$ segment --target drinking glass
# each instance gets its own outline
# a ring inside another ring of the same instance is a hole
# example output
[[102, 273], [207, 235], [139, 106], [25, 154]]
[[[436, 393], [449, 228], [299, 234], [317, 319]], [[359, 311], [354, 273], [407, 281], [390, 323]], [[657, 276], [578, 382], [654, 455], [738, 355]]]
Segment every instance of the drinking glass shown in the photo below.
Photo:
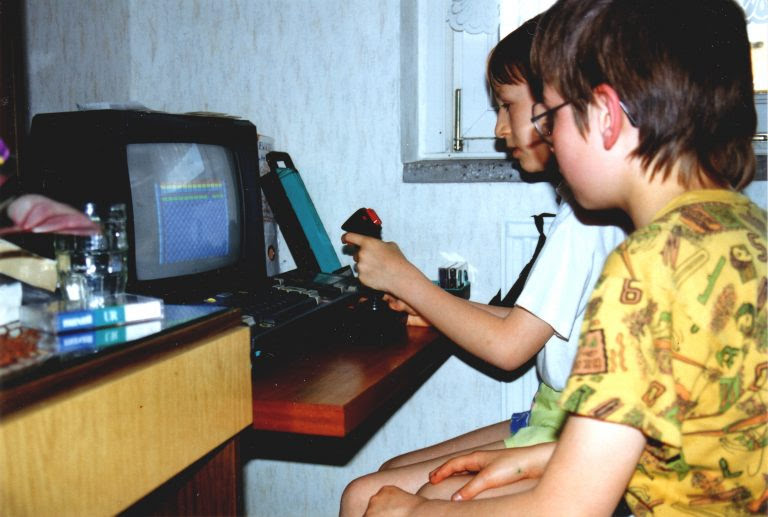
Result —
[[109, 300], [117, 295], [124, 293], [127, 277], [127, 260], [128, 244], [126, 232], [126, 212], [124, 204], [113, 204], [103, 208], [93, 203], [86, 203], [84, 211], [90, 219], [100, 225], [101, 231], [95, 234], [83, 236], [65, 235], [57, 235], [54, 244], [57, 267], [59, 291], [63, 300], [80, 302], [90, 308], [102, 307], [109, 304]]

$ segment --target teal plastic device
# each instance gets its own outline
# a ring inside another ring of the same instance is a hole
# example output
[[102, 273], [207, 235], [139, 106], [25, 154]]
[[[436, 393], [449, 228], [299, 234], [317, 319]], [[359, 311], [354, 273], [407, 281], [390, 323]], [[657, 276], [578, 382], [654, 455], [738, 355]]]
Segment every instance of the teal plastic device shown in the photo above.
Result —
[[339, 259], [302, 179], [287, 152], [268, 152], [266, 158], [271, 171], [260, 178], [262, 187], [298, 269], [304, 272], [334, 273], [342, 267]]
[[327, 233], [317, 213], [313, 203], [299, 174], [296, 170], [288, 168], [277, 168], [276, 172], [280, 181], [301, 225], [303, 231], [314, 254], [321, 272], [331, 273], [341, 268], [341, 264], [331, 243]]

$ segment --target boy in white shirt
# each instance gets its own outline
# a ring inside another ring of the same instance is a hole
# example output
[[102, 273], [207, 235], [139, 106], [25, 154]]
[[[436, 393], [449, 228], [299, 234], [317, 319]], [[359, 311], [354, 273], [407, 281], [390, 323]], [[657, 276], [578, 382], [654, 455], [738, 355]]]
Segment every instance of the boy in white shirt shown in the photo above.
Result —
[[[340, 516], [360, 516], [372, 495], [385, 485], [394, 485], [414, 492], [427, 482], [427, 474], [448, 458], [471, 450], [526, 446], [556, 440], [566, 413], [557, 407], [556, 401], [566, 382], [577, 346], [578, 330], [588, 297], [602, 267], [604, 258], [626, 235], [619, 227], [590, 221], [589, 214], [575, 213], [566, 188], [561, 187], [559, 191], [563, 199], [540, 252], [514, 308], [500, 307], [470, 302], [451, 295], [435, 285], [405, 259], [396, 245], [354, 234], [345, 234], [342, 240], [361, 247], [355, 257], [361, 281], [374, 288], [388, 292], [391, 307], [411, 312], [410, 321], [431, 324], [464, 349], [495, 366], [512, 372], [536, 355], [538, 372], [542, 380], [533, 404], [528, 424], [511, 434], [510, 421], [500, 422], [435, 445], [399, 456], [386, 462], [379, 471], [354, 480], [345, 489], [341, 502]], [[530, 121], [535, 91], [541, 89], [531, 69], [529, 54], [538, 19], [534, 17], [500, 42], [489, 57], [488, 74], [498, 107], [496, 136], [504, 140], [511, 155], [530, 173], [553, 169], [552, 155], [547, 143], [540, 138]], [[448, 498], [458, 486], [447, 481], [436, 486], [428, 485], [431, 496]]]

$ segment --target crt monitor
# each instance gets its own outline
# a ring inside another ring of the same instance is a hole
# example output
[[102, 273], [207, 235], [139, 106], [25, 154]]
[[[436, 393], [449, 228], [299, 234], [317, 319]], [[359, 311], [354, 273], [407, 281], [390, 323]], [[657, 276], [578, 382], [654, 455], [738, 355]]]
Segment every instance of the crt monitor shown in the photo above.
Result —
[[35, 191], [76, 206], [89, 202], [105, 205], [124, 202], [128, 214], [129, 264], [127, 291], [165, 297], [169, 300], [188, 301], [221, 290], [258, 286], [266, 277], [262, 214], [259, 188], [257, 133], [254, 124], [244, 120], [222, 117], [124, 110], [96, 110], [42, 114], [33, 117], [30, 136], [30, 168], [23, 173], [27, 191]]

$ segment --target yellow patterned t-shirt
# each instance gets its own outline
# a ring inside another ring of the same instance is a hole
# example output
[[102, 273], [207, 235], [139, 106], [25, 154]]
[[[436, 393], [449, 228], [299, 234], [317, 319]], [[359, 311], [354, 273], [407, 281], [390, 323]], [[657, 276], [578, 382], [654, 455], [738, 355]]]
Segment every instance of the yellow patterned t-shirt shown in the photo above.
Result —
[[666, 206], [649, 225], [636, 231], [609, 256], [588, 306], [583, 323], [579, 348], [568, 384], [560, 401], [563, 408], [576, 414], [637, 427], [648, 440], [624, 497], [636, 515], [724, 515], [765, 514], [768, 499], [767, 398], [768, 362], [766, 336], [768, 281], [766, 277], [766, 213], [743, 196], [723, 189], [686, 192]]

